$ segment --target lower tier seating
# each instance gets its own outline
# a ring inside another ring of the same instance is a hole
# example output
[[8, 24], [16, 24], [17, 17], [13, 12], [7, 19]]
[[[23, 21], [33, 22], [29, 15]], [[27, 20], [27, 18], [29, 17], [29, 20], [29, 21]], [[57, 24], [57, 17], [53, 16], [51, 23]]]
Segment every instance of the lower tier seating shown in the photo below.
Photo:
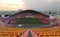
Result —
[[60, 37], [60, 28], [28, 28], [30, 29], [23, 28], [0, 28], [0, 37], [22, 37], [20, 36], [24, 34], [22, 33], [25, 33], [28, 29], [29, 31], [29, 29], [33, 31], [35, 33], [37, 33], [35, 34], [39, 36], [37, 37]]

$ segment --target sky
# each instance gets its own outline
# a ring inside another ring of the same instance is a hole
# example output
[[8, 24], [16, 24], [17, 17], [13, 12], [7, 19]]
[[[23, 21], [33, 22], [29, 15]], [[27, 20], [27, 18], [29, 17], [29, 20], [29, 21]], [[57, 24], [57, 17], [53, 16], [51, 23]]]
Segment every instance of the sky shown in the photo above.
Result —
[[23, 9], [21, 10], [30, 9], [41, 11], [60, 11], [60, 0], [0, 0], [0, 10], [16, 10]]

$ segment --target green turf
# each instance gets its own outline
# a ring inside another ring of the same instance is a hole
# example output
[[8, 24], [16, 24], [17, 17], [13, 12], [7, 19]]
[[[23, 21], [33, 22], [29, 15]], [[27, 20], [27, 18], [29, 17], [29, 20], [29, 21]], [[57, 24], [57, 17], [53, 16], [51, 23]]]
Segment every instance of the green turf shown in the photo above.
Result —
[[17, 23], [20, 24], [37, 24], [35, 23], [39, 24], [40, 23], [41, 24], [42, 23], [41, 20], [40, 20], [37, 18], [20, 18]]
[[[11, 25], [18, 27], [20, 27], [17, 25], [21, 24], [22, 26], [22, 28], [33, 28], [43, 26], [47, 25], [48, 24], [43, 24], [40, 19], [36, 18], [21, 18], [17, 21], [18, 22]], [[27, 24], [27, 25], [26, 26], [26, 24]]]

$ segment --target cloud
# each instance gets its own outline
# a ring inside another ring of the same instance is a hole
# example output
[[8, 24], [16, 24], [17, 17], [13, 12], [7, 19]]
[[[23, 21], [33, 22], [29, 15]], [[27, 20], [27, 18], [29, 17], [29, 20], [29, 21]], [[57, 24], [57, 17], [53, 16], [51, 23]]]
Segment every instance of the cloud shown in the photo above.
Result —
[[26, 7], [24, 2], [21, 0], [0, 0], [0, 10], [16, 10], [21, 9], [25, 9], [25, 7]]
[[28, 9], [40, 10], [45, 11], [43, 10], [48, 11], [60, 11], [60, 0], [25, 0], [25, 1], [27, 5]]
[[60, 0], [48, 0], [49, 3], [58, 2], [60, 2]]
[[[24, 7], [23, 10], [25, 7], [26, 6], [26, 9], [32, 9], [37, 10], [41, 10], [44, 11], [42, 10], [50, 11], [50, 10], [54, 11], [58, 10], [56, 11], [60, 11], [60, 0], [24, 0], [24, 4], [26, 4], [22, 7]], [[12, 10], [10, 9], [19, 9], [20, 7], [20, 3], [19, 5], [20, 2], [18, 1], [20, 0], [16, 1], [18, 0], [14, 0], [14, 2], [11, 2], [14, 4], [8, 3], [12, 1], [10, 0], [9, 1], [9, 2], [4, 3], [3, 0], [0, 0], [0, 11], [2, 9], [6, 9], [4, 10], [8, 9]], [[15, 2], [19, 2], [19, 3], [17, 3]], [[7, 3], [9, 4], [6, 4]], [[5, 5], [6, 5], [6, 6], [5, 7]], [[7, 6], [8, 6], [8, 7], [7, 8]]]

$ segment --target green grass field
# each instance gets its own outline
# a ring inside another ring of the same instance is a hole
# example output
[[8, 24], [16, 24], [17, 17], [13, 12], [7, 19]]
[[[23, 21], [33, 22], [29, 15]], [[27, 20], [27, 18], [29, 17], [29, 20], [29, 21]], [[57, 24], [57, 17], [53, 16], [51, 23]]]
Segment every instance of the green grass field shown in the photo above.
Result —
[[21, 24], [22, 26], [22, 28], [33, 28], [43, 26], [47, 25], [48, 24], [43, 24], [40, 19], [36, 18], [21, 18], [17, 21], [18, 22], [12, 25], [18, 27], [20, 27], [17, 25]]
[[41, 20], [40, 20], [37, 18], [20, 18], [17, 23], [20, 24], [41, 24], [42, 23]]

